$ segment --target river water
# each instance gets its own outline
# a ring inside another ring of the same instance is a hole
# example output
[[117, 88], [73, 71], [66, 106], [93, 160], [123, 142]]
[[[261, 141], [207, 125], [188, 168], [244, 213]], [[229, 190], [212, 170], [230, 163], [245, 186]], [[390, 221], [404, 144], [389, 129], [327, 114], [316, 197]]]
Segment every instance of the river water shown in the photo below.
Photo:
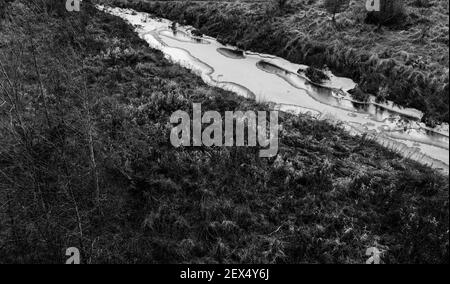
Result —
[[355, 102], [347, 92], [357, 86], [352, 80], [335, 76], [329, 71], [330, 80], [322, 85], [313, 84], [297, 70], [305, 70], [307, 66], [292, 63], [279, 57], [247, 51], [239, 51], [234, 47], [221, 44], [211, 37], [196, 37], [191, 34], [193, 28], [188, 26], [178, 26], [174, 29], [171, 21], [154, 17], [150, 14], [126, 9], [98, 6], [99, 9], [122, 18], [134, 26], [136, 31], [151, 47], [162, 51], [169, 60], [188, 68], [200, 76], [207, 84], [221, 88], [258, 101], [273, 103], [275, 109], [296, 114], [307, 114], [319, 119], [325, 119], [335, 123], [340, 123], [353, 135], [365, 135], [383, 145], [400, 153], [405, 157], [427, 164], [448, 174], [449, 170], [449, 129], [447, 124], [434, 129], [427, 128], [420, 120], [423, 114], [419, 110], [400, 108], [389, 102], [378, 105], [373, 98], [366, 104]]

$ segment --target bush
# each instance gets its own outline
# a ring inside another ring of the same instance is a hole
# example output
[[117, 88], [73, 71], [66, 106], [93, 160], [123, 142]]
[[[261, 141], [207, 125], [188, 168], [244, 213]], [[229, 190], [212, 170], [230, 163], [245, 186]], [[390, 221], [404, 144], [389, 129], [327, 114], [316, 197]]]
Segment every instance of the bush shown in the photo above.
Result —
[[[46, 0], [45, 3], [45, 8], [48, 13], [53, 14], [60, 16], [62, 16], [66, 11], [66, 0]], [[32, 1], [31, 0], [31, 4], [38, 5], [42, 5], [41, 3], [37, 4]]]
[[191, 34], [196, 37], [203, 37], [203, 33], [202, 33], [198, 30], [195, 30], [191, 31]]
[[370, 95], [365, 92], [364, 92], [358, 87], [354, 89], [349, 91], [349, 92], [353, 99], [359, 102], [368, 102], [370, 98]]
[[430, 0], [414, 0], [412, 4], [414, 6], [421, 8], [428, 8], [432, 6], [433, 5]]
[[315, 83], [320, 84], [330, 79], [328, 75], [321, 70], [313, 67], [308, 67], [305, 72], [305, 74], [311, 81]]
[[349, 0], [326, 0], [325, 3], [325, 7], [327, 10], [332, 16], [332, 19], [334, 23], [336, 14], [344, 11], [344, 10], [348, 8], [349, 4]]
[[284, 10], [287, 6], [287, 5], [289, 2], [289, 0], [276, 0], [276, 4], [277, 6], [280, 10]]
[[6, 7], [9, 1], [10, 2], [12, 1], [10, 0], [0, 0], [0, 19], [4, 18], [4, 17], [6, 13]]

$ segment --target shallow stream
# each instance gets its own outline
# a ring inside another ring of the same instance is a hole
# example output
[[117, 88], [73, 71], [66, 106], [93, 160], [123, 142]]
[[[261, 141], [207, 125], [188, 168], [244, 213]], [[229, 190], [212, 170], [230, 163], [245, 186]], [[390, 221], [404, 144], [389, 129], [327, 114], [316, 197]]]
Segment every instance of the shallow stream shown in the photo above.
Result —
[[163, 52], [169, 60], [192, 70], [200, 76], [210, 85], [232, 91], [242, 96], [256, 99], [257, 101], [274, 103], [276, 109], [297, 114], [302, 113], [310, 115], [318, 119], [327, 119], [333, 122], [342, 122], [345, 128], [355, 135], [364, 134], [383, 145], [395, 150], [407, 157], [441, 170], [448, 174], [449, 168], [449, 132], [447, 124], [434, 129], [427, 128], [420, 120], [423, 114], [417, 110], [398, 107], [390, 102], [379, 104], [373, 98], [367, 103], [355, 102], [347, 92], [355, 87], [355, 83], [350, 79], [338, 77], [329, 72], [330, 80], [322, 85], [313, 84], [297, 70], [305, 70], [307, 66], [292, 63], [279, 57], [247, 51], [242, 51], [230, 46], [223, 45], [210, 36], [196, 37], [191, 34], [192, 27], [177, 26], [175, 30], [172, 21], [154, 17], [149, 13], [137, 12], [130, 9], [110, 8], [99, 6], [100, 9], [124, 19], [134, 26], [139, 36], [147, 41], [150, 46]]

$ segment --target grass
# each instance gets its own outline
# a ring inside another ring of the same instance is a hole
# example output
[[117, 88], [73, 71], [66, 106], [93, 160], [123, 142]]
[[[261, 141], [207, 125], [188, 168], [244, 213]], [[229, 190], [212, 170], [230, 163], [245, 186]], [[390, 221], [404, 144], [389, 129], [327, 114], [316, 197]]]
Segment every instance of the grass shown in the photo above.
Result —
[[424, 112], [423, 121], [430, 126], [449, 121], [448, 32], [449, 11], [448, 0], [433, 0], [424, 5], [412, 0], [408, 0], [403, 17], [397, 21], [392, 21], [392, 26], [379, 26], [366, 23], [366, 13], [363, 1], [353, 1], [349, 9], [337, 15], [335, 24], [331, 20], [331, 16], [327, 13], [321, 0], [293, 0], [281, 11], [273, 1], [266, 1], [265, 5], [258, 1], [159, 1], [137, 0], [102, 0], [101, 2], [147, 11], [172, 20], [193, 25], [205, 34], [216, 37], [221, 41], [246, 49], [273, 54], [286, 58], [293, 62], [307, 64], [316, 67], [329, 66], [334, 73], [352, 78], [360, 85], [357, 93], [369, 93], [375, 95], [379, 101], [390, 100], [401, 106], [415, 108]]
[[80, 14], [38, 9], [31, 1], [17, 0], [9, 4], [0, 26], [1, 91], [0, 95], [6, 102], [0, 111], [0, 263], [64, 263], [66, 247], [76, 246], [81, 250], [83, 263], [365, 263], [365, 249], [374, 246], [385, 251], [382, 257], [383, 263], [449, 263], [449, 211], [448, 180], [431, 169], [406, 159], [362, 137], [352, 137], [339, 127], [303, 116], [281, 115], [280, 154], [273, 159], [260, 159], [258, 148], [173, 148], [169, 141], [170, 128], [169, 117], [176, 109], [190, 111], [193, 102], [201, 102], [203, 111], [264, 110], [267, 106], [206, 85], [194, 74], [168, 62], [160, 52], [151, 49], [121, 19], [99, 12], [84, 0]]
[[330, 79], [328, 75], [321, 70], [313, 67], [308, 67], [305, 72], [305, 74], [312, 82], [320, 84]]

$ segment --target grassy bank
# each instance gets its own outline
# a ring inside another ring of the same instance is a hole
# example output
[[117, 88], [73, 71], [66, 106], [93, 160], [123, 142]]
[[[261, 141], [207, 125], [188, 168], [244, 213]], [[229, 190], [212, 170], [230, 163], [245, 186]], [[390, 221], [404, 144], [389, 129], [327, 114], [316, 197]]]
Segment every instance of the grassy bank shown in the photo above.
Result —
[[448, 31], [448, 1], [440, 0], [430, 1], [430, 7], [418, 7], [417, 1], [408, 0], [404, 16], [390, 26], [380, 28], [365, 23], [366, 14], [363, 1], [352, 1], [350, 8], [336, 17], [336, 23], [332, 22], [323, 5], [321, 0], [310, 1], [292, 0], [284, 10], [277, 8], [274, 1], [251, 2], [203, 1], [183, 1], [115, 0], [100, 1], [108, 2], [118, 6], [134, 8], [143, 11], [147, 11], [172, 20], [193, 25], [208, 35], [217, 37], [220, 41], [236, 45], [241, 48], [278, 55], [297, 63], [302, 63], [319, 67], [326, 65], [336, 73], [354, 79], [359, 85], [360, 90], [356, 94], [363, 92], [373, 94], [381, 101], [391, 100], [400, 105], [419, 109], [425, 113], [423, 121], [432, 126], [438, 122], [449, 122]]
[[376, 247], [385, 251], [381, 259], [386, 263], [449, 263], [448, 231], [449, 221], [448, 180], [430, 169], [405, 159], [361, 137], [351, 137], [338, 127], [304, 117], [283, 116], [279, 155], [272, 159], [260, 159], [256, 148], [173, 148], [169, 141], [171, 113], [179, 109], [189, 111], [193, 102], [201, 102], [203, 110], [263, 110], [265, 106], [221, 90], [209, 87], [187, 70], [169, 63], [160, 52], [151, 49], [121, 19], [99, 13], [84, 0], [81, 13], [69, 13], [50, 7], [34, 6], [31, 1], [17, 0], [9, 3], [0, 25], [0, 97], [6, 101], [0, 108], [0, 263], [64, 263], [66, 247], [79, 247], [85, 263], [364, 263], [366, 248]]

